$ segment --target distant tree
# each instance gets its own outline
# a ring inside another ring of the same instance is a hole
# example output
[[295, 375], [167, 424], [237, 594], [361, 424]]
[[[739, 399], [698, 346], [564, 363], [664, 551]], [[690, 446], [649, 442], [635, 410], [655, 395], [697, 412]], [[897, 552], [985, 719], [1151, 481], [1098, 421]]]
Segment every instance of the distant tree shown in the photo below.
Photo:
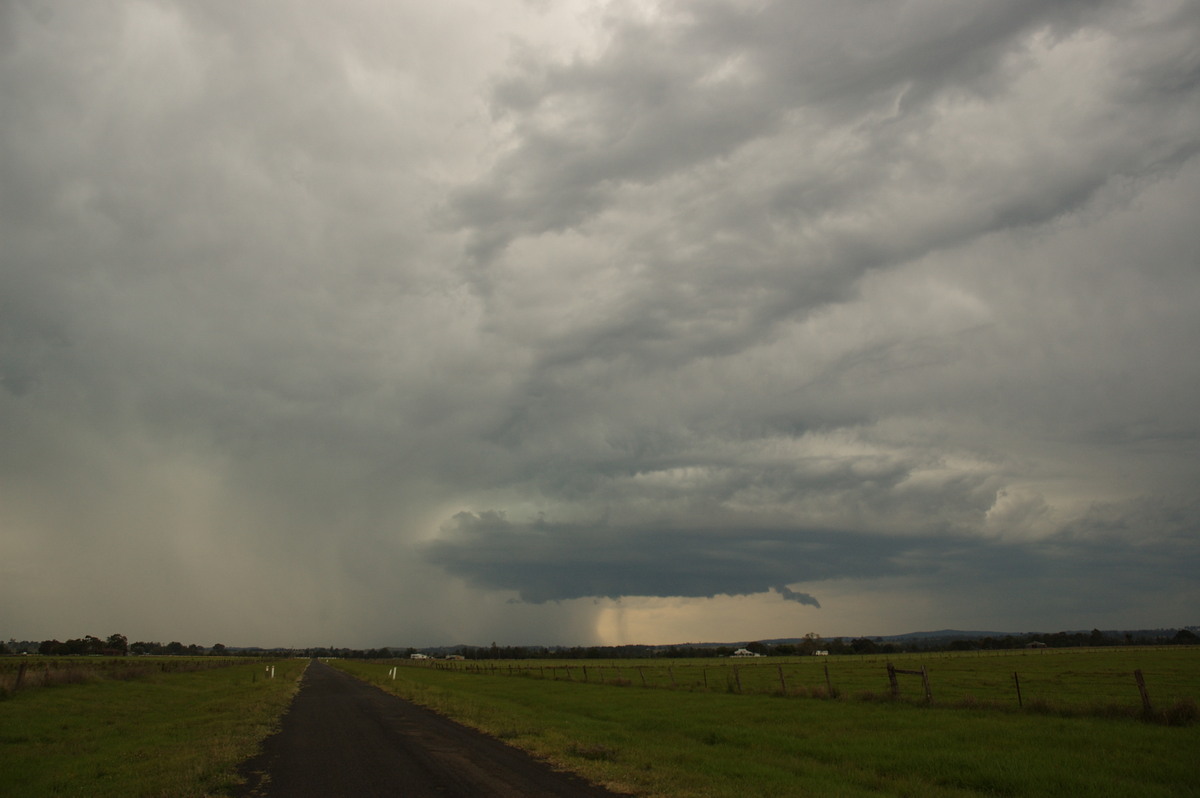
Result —
[[1172, 643], [1184, 645], [1195, 645], [1200, 644], [1200, 637], [1193, 632], [1187, 629], [1180, 629], [1171, 639]]
[[805, 634], [802, 641], [797, 646], [797, 653], [804, 655], [811, 655], [817, 650], [821, 648], [821, 639], [818, 634], [812, 632]]
[[212, 647], [210, 653], [215, 656], [223, 656], [227, 654], [227, 649], [225, 645], [221, 643], [215, 643]]
[[129, 646], [127, 638], [121, 634], [112, 634], [107, 638], [106, 643], [107, 650], [117, 652], [123, 656], [127, 654]]
[[104, 642], [93, 636], [89, 635], [82, 638], [69, 639], [60, 645], [58, 650], [54, 653], [60, 656], [81, 656], [93, 654], [98, 655], [104, 653]]
[[182, 643], [176, 641], [172, 641], [166, 645], [162, 652], [169, 655], [181, 655], [186, 653], [186, 650]]
[[855, 654], [869, 654], [876, 653], [878, 647], [876, 643], [869, 638], [858, 638], [850, 642], [850, 647]]
[[745, 648], [750, 651], [756, 654], [765, 655], [769, 654], [769, 648], [765, 643], [756, 641], [745, 644]]
[[0, 642], [0, 656], [9, 656], [15, 652], [2, 642]]
[[827, 642], [828, 649], [833, 654], [839, 654], [837, 655], [853, 653], [852, 647], [842, 638], [840, 637]]

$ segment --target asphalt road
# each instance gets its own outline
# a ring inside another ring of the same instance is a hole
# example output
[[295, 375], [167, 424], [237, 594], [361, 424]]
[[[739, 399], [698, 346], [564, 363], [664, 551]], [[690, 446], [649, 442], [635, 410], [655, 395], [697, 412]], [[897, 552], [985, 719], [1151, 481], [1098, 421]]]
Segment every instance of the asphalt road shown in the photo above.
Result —
[[282, 718], [281, 731], [265, 740], [263, 753], [240, 766], [248, 784], [232, 794], [241, 798], [370, 798], [377, 796], [482, 798], [486, 796], [585, 798], [612, 798], [615, 794], [570, 775], [555, 771], [526, 753], [353, 678], [319, 661], [310, 663], [292, 705]]

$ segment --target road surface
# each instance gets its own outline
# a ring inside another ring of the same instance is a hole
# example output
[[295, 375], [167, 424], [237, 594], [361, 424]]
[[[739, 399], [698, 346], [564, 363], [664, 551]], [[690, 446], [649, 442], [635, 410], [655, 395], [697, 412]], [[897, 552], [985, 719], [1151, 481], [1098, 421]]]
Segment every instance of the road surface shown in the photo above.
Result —
[[239, 770], [248, 782], [232, 794], [241, 798], [370, 798], [377, 796], [460, 798], [509, 797], [602, 798], [616, 795], [574, 776], [558, 772], [519, 750], [353, 678], [315, 659], [308, 667], [292, 705], [282, 718], [281, 731], [265, 740], [263, 753], [244, 763]]

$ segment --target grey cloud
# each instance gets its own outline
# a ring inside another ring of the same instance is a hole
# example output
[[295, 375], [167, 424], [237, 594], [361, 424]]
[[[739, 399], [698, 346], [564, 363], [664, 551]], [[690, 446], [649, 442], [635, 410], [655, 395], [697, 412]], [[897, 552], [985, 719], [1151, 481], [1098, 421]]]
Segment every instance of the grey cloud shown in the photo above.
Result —
[[623, 528], [601, 525], [537, 523], [510, 523], [501, 513], [458, 513], [445, 531], [447, 535], [427, 546], [427, 560], [481, 587], [517, 591], [524, 601], [541, 602], [587, 597], [658, 596], [712, 597], [718, 595], [743, 595], [764, 592], [777, 585], [846, 576], [877, 576], [890, 571], [889, 560], [905, 551], [906, 544], [896, 541], [889, 543], [824, 530]]
[[1136, 601], [1146, 594], [1188, 588], [1200, 559], [1200, 541], [1194, 505], [1158, 496], [1152, 503], [1171, 518], [1171, 535], [1115, 536], [1103, 534], [1113, 523], [1145, 525], [1145, 502], [1110, 506], [1102, 514], [1092, 511], [1045, 540], [1005, 542], [982, 538], [924, 534], [899, 536], [873, 532], [804, 528], [613, 526], [606, 524], [515, 523], [498, 512], [460, 513], [445, 526], [443, 537], [425, 547], [425, 557], [449, 573], [481, 588], [517, 592], [522, 600], [535, 603], [591, 597], [617, 598], [638, 596], [703, 597], [774, 592], [784, 599], [819, 608], [821, 604], [810, 593], [791, 590], [789, 584], [872, 578], [917, 578], [931, 592], [997, 593], [1035, 585], [1039, 595], [1073, 603]]
[[[607, 47], [597, 55], [547, 65], [540, 59], [521, 64], [495, 90], [496, 111], [513, 125], [512, 147], [500, 156], [491, 175], [462, 187], [455, 202], [460, 226], [475, 236], [475, 256], [466, 274], [490, 301], [490, 318], [504, 330], [529, 252], [505, 255], [512, 243], [572, 235], [600, 241], [609, 255], [595, 268], [627, 278], [615, 286], [587, 273], [564, 304], [580, 307], [581, 323], [539, 342], [539, 371], [554, 373], [578, 367], [669, 368], [694, 358], [736, 354], [778, 333], [779, 325], [853, 298], [864, 276], [1009, 229], [1041, 226], [1084, 208], [1105, 187], [1133, 175], [1169, 174], [1196, 152], [1196, 104], [1184, 48], [1154, 54], [1147, 50], [1176, 19], [1163, 19], [1149, 27], [1101, 2], [895, 6], [848, 4], [820, 14], [800, 3], [769, 3], [756, 11], [719, 3], [672, 6], [652, 23], [614, 22]], [[1039, 99], [1031, 86], [1042, 85], [1077, 103], [1070, 76], [1047, 75], [1056, 45], [1089, 35], [1111, 38], [1113, 65], [1129, 82], [1120, 93], [1082, 86], [1089, 99], [1074, 108]], [[951, 119], [988, 103], [1008, 110], [998, 125], [1029, 117], [1012, 142], [975, 127], [964, 137]], [[1151, 98], [1136, 89], [1141, 83], [1176, 85], [1192, 102]], [[619, 219], [646, 212], [645, 224], [617, 232]], [[1160, 121], [1143, 134], [1146, 116]]]
[[670, 11], [652, 23], [614, 22], [608, 47], [597, 58], [547, 66], [539, 61], [516, 65], [517, 74], [496, 86], [493, 99], [496, 114], [515, 118], [517, 148], [500, 161], [492, 178], [480, 185], [464, 189], [456, 205], [465, 225], [480, 232], [479, 253], [493, 253], [514, 237], [572, 227], [600, 210], [620, 182], [651, 183], [699, 163], [726, 156], [745, 144], [774, 133], [789, 112], [821, 112], [853, 100], [855, 115], [878, 108], [880, 92], [902, 90], [907, 114], [912, 112], [917, 94], [927, 100], [950, 85], [970, 85], [981, 77], [994, 81], [998, 61], [1021, 47], [1021, 37], [1043, 25], [1064, 24], [1104, 5], [1096, 2], [969, 4], [950, 9], [929, 2], [882, 8], [875, 4], [849, 3], [819, 16], [802, 3], [772, 2], [755, 9], [720, 3], [668, 4]]
[[[107, 631], [44, 626], [92, 619], [112, 632], [127, 615], [162, 629], [175, 612], [197, 630], [238, 624], [251, 643], [468, 643], [492, 629], [554, 637], [597, 635], [589, 596], [775, 594], [836, 616], [836, 585], [910, 586], [922, 607], [1015, 606], [1005, 618], [1037, 617], [1040, 601], [1145, 615], [1195, 596], [1193, 491], [1200, 377], [1190, 352], [1200, 335], [1196, 208], [1200, 205], [1199, 13], [1187, 2], [702, 2], [643, 4], [495, 3], [76, 2], [0, 2], [0, 529], [5, 575], [67, 572], [57, 595], [36, 578], [0, 579], [0, 625], [20, 637]], [[234, 583], [254, 585], [251, 600], [291, 623], [286, 634], [245, 616]], [[106, 592], [93, 564], [130, 591], [105, 601], [79, 601]], [[462, 508], [493, 508], [534, 524], [481, 513], [438, 525]], [[138, 616], [147, 584], [172, 597]], [[405, 614], [437, 588], [437, 611]], [[521, 592], [530, 602], [508, 605], [496, 590]]]
[[820, 604], [817, 599], [809, 594], [800, 592], [794, 591], [784, 585], [778, 585], [771, 588], [776, 592], [780, 594], [784, 599], [797, 602], [803, 605], [807, 605], [820, 608]]

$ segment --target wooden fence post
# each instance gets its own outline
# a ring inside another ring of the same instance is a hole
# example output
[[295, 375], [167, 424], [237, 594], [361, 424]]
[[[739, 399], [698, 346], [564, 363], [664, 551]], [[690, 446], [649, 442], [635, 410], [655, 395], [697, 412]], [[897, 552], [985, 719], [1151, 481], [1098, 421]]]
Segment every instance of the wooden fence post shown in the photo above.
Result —
[[1147, 716], [1152, 713], [1152, 707], [1141, 669], [1137, 669], [1133, 672], [1141, 698], [1144, 712]]
[[740, 680], [739, 668], [735, 665], [733, 668], [733, 673], [738, 693], [741, 694], [742, 692], [742, 686]]
[[927, 667], [923, 665], [920, 671], [905, 669], [897, 669], [889, 662], [887, 666], [890, 685], [893, 697], [899, 697], [899, 685], [895, 674], [902, 674], [917, 675], [921, 676], [926, 700], [928, 702], [932, 702], [932, 694], [928, 674]]
[[787, 693], [787, 688], [784, 675], [782, 666], [777, 666], [777, 668], [782, 692], [785, 696]]
[[671, 682], [673, 688], [677, 688], [678, 686], [677, 682], [674, 676], [673, 670], [673, 666], [668, 666], [668, 671]]
[[643, 669], [640, 665], [637, 669], [641, 678], [642, 684], [644, 688], [646, 685], [646, 680]]
[[1018, 704], [1019, 708], [1023, 708], [1023, 702], [1019, 678], [1017, 671], [1012, 673], [1016, 689], [1017, 696], [1018, 700]]
[[828, 664], [824, 663], [824, 670], [825, 678], [827, 689], [827, 695], [830, 699], [834, 697], [829, 671]]

